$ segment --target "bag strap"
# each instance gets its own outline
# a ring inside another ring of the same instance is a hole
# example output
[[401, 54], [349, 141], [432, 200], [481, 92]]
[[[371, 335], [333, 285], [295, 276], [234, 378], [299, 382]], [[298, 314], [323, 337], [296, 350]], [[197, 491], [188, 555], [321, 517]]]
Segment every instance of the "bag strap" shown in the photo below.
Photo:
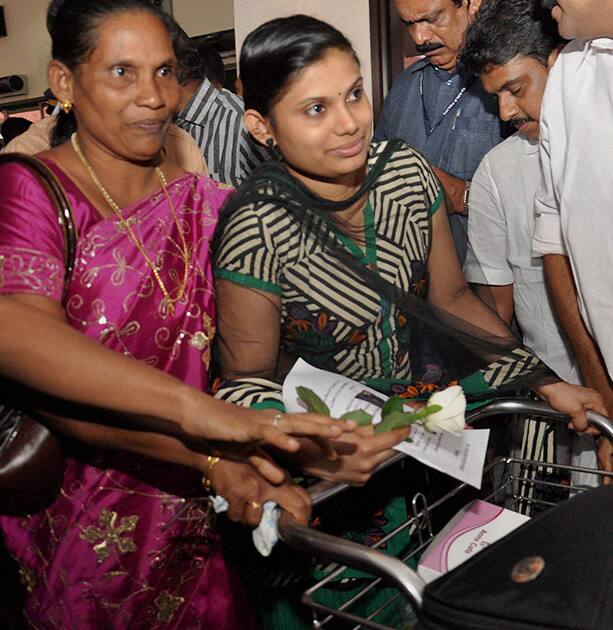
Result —
[[56, 176], [48, 166], [37, 158], [21, 153], [9, 153], [0, 155], [0, 165], [7, 163], [16, 163], [30, 170], [34, 175], [47, 194], [57, 212], [58, 220], [63, 233], [65, 246], [64, 257], [65, 271], [62, 298], [62, 304], [65, 302], [75, 263], [77, 232], [71, 208], [64, 189]]

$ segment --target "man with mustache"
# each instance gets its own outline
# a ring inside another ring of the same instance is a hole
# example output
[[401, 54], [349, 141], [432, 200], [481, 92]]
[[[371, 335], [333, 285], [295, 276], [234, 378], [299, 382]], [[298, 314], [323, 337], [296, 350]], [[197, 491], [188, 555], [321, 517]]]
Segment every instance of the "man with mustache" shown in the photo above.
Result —
[[478, 80], [463, 73], [457, 68], [457, 59], [468, 26], [474, 19], [482, 0], [394, 0], [399, 14], [405, 24], [418, 52], [425, 56], [398, 76], [385, 100], [382, 115], [374, 135], [374, 141], [399, 138], [421, 151], [434, 167], [445, 190], [456, 246], [462, 260], [466, 249], [466, 218], [462, 216], [466, 212], [470, 181], [482, 157], [503, 139], [503, 129], [498, 118], [495, 99], [484, 92]]
[[498, 97], [499, 118], [514, 125], [516, 133], [489, 151], [480, 164], [472, 180], [468, 226], [469, 244], [464, 270], [466, 280], [477, 285], [477, 292], [486, 301], [491, 302], [501, 318], [510, 324], [514, 314], [523, 332], [525, 343], [562, 378], [571, 382], [578, 382], [577, 371], [566, 341], [549, 303], [541, 260], [534, 261], [531, 256], [531, 242], [534, 225], [533, 203], [541, 178], [538, 150], [540, 108], [549, 72], [558, 56], [562, 43], [557, 31], [557, 26], [547, 10], [539, 9], [538, 0], [488, 0], [468, 30], [460, 61], [464, 67], [479, 78], [485, 90]]
[[[543, 0], [557, 22], [561, 36], [575, 39], [565, 47], [549, 77], [541, 114], [540, 155], [544, 177], [537, 195], [533, 254], [543, 256], [546, 280], [560, 320], [572, 344], [585, 382], [599, 391], [611, 416], [613, 412], [613, 284], [611, 279], [613, 227], [611, 209], [613, 136], [613, 0]], [[607, 470], [613, 470], [613, 450], [606, 439], [601, 447], [601, 460]], [[608, 456], [602, 454], [608, 448]]]
[[[464, 270], [465, 278], [475, 285], [478, 295], [492, 306], [509, 325], [514, 315], [520, 327], [524, 343], [564, 380], [580, 385], [581, 378], [570, 344], [556, 316], [548, 295], [542, 261], [532, 258], [531, 244], [534, 227], [534, 198], [540, 184], [541, 173], [538, 149], [540, 107], [549, 73], [557, 58], [563, 44], [549, 11], [541, 7], [538, 0], [488, 0], [467, 32], [465, 46], [460, 55], [462, 67], [478, 76], [485, 90], [497, 96], [500, 118], [514, 125], [517, 132], [489, 152], [481, 162], [472, 180], [468, 226], [469, 244]], [[586, 436], [576, 441], [574, 451], [579, 460], [574, 463], [590, 468], [596, 467], [593, 439]], [[574, 476], [574, 485], [593, 485], [593, 475]]]

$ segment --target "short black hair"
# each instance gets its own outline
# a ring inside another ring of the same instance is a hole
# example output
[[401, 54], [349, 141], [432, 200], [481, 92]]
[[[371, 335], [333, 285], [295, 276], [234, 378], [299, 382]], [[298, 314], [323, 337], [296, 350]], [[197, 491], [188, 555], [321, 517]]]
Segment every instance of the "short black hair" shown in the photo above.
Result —
[[178, 63], [178, 82], [182, 85], [189, 81], [197, 81], [200, 83], [205, 80], [206, 74], [203, 60], [200, 55], [196, 45], [190, 38], [184, 30], [177, 26], [178, 33], [174, 43], [174, 48]]
[[2, 136], [5, 146], [13, 139], [26, 131], [31, 125], [31, 121], [17, 116], [9, 117], [4, 120], [0, 127], [0, 132]]
[[525, 56], [534, 58], [546, 66], [551, 52], [563, 41], [559, 35], [557, 25], [550, 12], [543, 7], [542, 0], [488, 0], [479, 11], [467, 32], [464, 46], [460, 54], [459, 61], [462, 71], [470, 74], [481, 75], [490, 65], [499, 66], [507, 63], [517, 56]]
[[174, 46], [179, 65], [178, 79], [180, 84], [184, 84], [188, 81], [197, 81], [201, 83], [206, 77], [213, 83], [223, 86], [225, 79], [225, 66], [220, 52], [212, 45], [205, 43], [197, 44], [178, 26], [178, 34]]
[[222, 56], [218, 49], [207, 43], [196, 44], [197, 50], [203, 62], [206, 76], [211, 82], [223, 86], [225, 79], [225, 68]]

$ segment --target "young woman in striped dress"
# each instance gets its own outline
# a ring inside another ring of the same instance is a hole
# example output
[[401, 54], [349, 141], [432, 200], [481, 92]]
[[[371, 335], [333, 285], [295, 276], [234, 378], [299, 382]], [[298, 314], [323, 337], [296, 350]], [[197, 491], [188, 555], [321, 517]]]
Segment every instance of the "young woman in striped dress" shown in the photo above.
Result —
[[[501, 320], [469, 290], [457, 259], [448, 222], [443, 188], [422, 154], [400, 141], [371, 144], [372, 115], [357, 57], [349, 41], [334, 27], [308, 16], [299, 15], [269, 21], [248, 35], [240, 55], [241, 78], [244, 88], [246, 126], [258, 142], [275, 148], [280, 159], [257, 170], [226, 205], [217, 228], [215, 270], [219, 320], [218, 354], [223, 378], [217, 396], [246, 406], [283, 409], [280, 383], [298, 356], [316, 366], [359, 380], [385, 393], [418, 397], [458, 380], [467, 394], [490, 395], [531, 384], [551, 405], [572, 415], [579, 426], [584, 426], [586, 407], [603, 408], [596, 392], [563, 383], [514, 338]], [[338, 460], [324, 460], [315, 444], [307, 445], [293, 462], [307, 475], [358, 485], [364, 484], [378, 464], [390, 456], [392, 447], [408, 435], [405, 429], [375, 436], [369, 426], [344, 437]], [[289, 627], [288, 618], [277, 618], [270, 627]]]

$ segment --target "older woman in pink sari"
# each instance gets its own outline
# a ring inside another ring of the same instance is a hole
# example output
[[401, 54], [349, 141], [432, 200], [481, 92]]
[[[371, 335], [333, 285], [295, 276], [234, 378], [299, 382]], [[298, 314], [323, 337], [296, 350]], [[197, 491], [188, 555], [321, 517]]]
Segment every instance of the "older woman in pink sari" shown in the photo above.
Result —
[[[0, 518], [4, 544], [19, 564], [27, 592], [25, 613], [30, 623], [37, 628], [249, 628], [255, 624], [240, 582], [223, 560], [214, 524], [203, 503], [186, 498], [198, 491], [200, 477], [222, 461], [210, 454], [213, 440], [221, 455], [234, 460], [224, 478], [241, 484], [240, 505], [230, 506], [235, 519], [257, 524], [264, 500], [275, 500], [305, 521], [309, 511], [308, 499], [255, 447], [263, 440], [290, 452], [300, 446], [290, 435], [311, 435], [325, 444], [354, 426], [307, 414], [281, 416], [237, 408], [207, 396], [211, 347], [216, 328], [214, 292], [209, 247], [220, 206], [229, 192], [223, 185], [183, 172], [159, 151], [178, 99], [170, 20], [144, 0], [65, 0], [52, 24], [53, 55], [48, 78], [65, 111], [55, 131], [56, 148], [39, 156], [62, 183], [70, 202], [78, 236], [74, 269], [68, 286], [64, 288], [64, 240], [55, 209], [33, 175], [21, 165], [0, 165], [0, 373], [56, 397], [115, 412], [114, 428], [101, 410], [99, 422], [80, 422], [77, 407], [72, 414], [40, 409], [59, 430], [79, 439], [70, 449], [61, 494], [50, 507], [33, 516]], [[168, 432], [138, 432], [138, 418], [156, 416]]]
[[[197, 474], [171, 464], [163, 467], [113, 451], [98, 455], [93, 466], [90, 454], [75, 452], [89, 463], [68, 458], [62, 493], [49, 509], [24, 519], [2, 517], [5, 544], [20, 563], [23, 580], [31, 594], [26, 611], [34, 626], [77, 627], [127, 627], [139, 608], [143, 623], [170, 622], [199, 627], [212, 618], [223, 627], [248, 627], [239, 607], [228, 606], [239, 586], [226, 569], [218, 547], [216, 534], [206, 517], [178, 521], [166, 530], [176, 513], [185, 507], [181, 498], [199, 482]], [[208, 246], [216, 221], [218, 207], [229, 192], [213, 181], [186, 174], [167, 183], [167, 195], [158, 191], [122, 209], [122, 214], [152, 260], [162, 260], [171, 298], [184, 291], [184, 298], [173, 303], [172, 313], [144, 258], [117, 217], [103, 217], [56, 162], [43, 158], [64, 186], [73, 211], [79, 237], [75, 269], [67, 292], [66, 317], [71, 326], [114, 351], [139, 359], [199, 388], [206, 389], [215, 324], [215, 303]], [[11, 164], [0, 169], [0, 254], [2, 261], [1, 293], [30, 294], [60, 302], [63, 277], [63, 242], [54, 207], [29, 171]], [[190, 234], [190, 271], [183, 286], [182, 234]], [[171, 481], [169, 491], [158, 489], [165, 479]], [[137, 480], [143, 476], [158, 487]], [[216, 585], [210, 594], [207, 583]]]

